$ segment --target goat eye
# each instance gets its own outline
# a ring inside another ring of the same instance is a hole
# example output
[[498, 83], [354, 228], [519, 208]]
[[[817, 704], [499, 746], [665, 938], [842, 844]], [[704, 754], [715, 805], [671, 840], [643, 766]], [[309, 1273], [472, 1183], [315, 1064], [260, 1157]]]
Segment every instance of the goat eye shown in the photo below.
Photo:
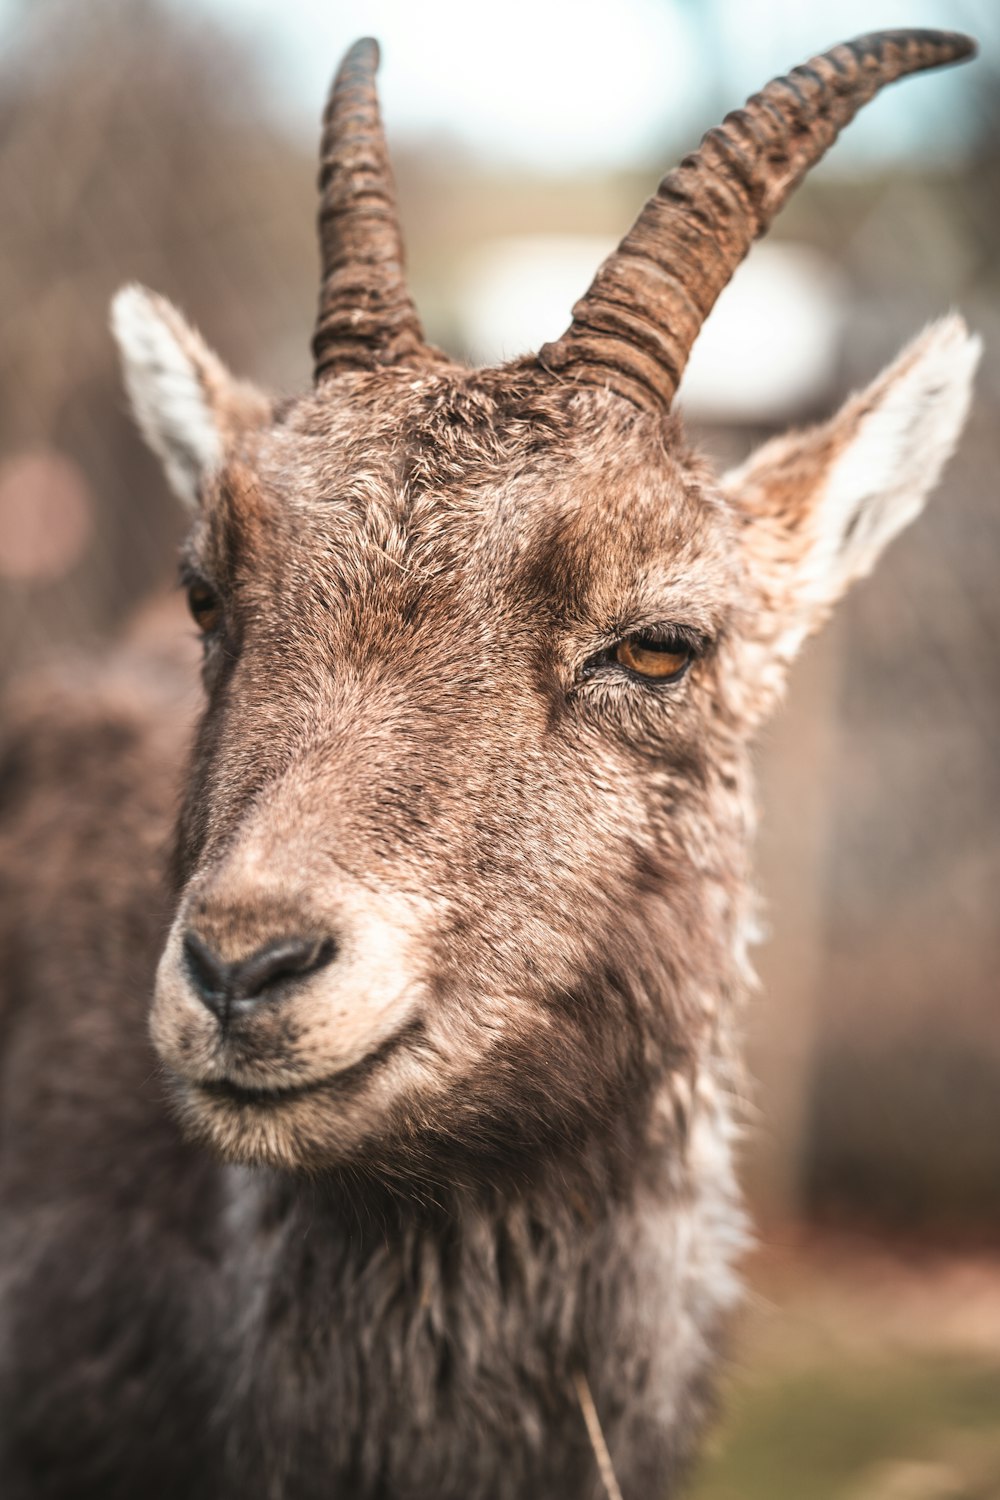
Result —
[[199, 580], [189, 584], [187, 591], [188, 608], [199, 629], [205, 634], [211, 633], [218, 626], [221, 616], [221, 608], [218, 596], [209, 585]]
[[665, 682], [678, 680], [690, 665], [693, 654], [691, 648], [679, 641], [662, 641], [643, 635], [633, 635], [623, 639], [613, 649], [612, 655], [615, 661], [637, 675], [648, 679]]

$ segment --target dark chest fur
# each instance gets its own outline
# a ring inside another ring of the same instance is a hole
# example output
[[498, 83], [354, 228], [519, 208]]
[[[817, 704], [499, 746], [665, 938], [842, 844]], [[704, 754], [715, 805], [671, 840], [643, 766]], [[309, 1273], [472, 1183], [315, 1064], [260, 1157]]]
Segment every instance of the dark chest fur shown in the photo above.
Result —
[[[12, 1343], [6, 1373], [8, 1496], [171, 1495], [226, 1497], [413, 1497], [556, 1497], [601, 1494], [573, 1378], [584, 1373], [595, 1396], [626, 1495], [663, 1494], [701, 1425], [720, 1309], [718, 1292], [685, 1250], [693, 1228], [687, 1207], [626, 1213], [595, 1227], [572, 1217], [545, 1223], [525, 1206], [424, 1225], [366, 1226], [344, 1219], [315, 1196], [228, 1171], [212, 1190], [204, 1183], [183, 1208], [215, 1211], [214, 1232], [193, 1248], [189, 1231], [146, 1217], [137, 1201], [131, 1221], [63, 1223], [55, 1236], [40, 1209], [23, 1216], [7, 1263], [19, 1262], [7, 1319]], [[86, 1269], [69, 1267], [70, 1244], [89, 1240]]]

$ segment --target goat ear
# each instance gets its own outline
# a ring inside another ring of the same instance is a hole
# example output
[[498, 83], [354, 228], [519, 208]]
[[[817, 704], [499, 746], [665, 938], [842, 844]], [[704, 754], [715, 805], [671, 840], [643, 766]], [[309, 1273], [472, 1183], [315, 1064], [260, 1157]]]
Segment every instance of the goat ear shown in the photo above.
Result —
[[134, 284], [118, 292], [111, 305], [111, 325], [122, 359], [125, 384], [139, 428], [152, 450], [161, 458], [170, 485], [182, 501], [191, 508], [197, 507], [206, 479], [221, 466], [227, 441], [240, 430], [264, 419], [269, 408], [265, 397], [251, 386], [235, 380], [215, 354], [169, 301]]
[[820, 624], [847, 586], [870, 571], [886, 544], [917, 516], [957, 442], [966, 416], [981, 345], [956, 315], [930, 326], [864, 391], [849, 399], [833, 420], [815, 429], [774, 439], [723, 480], [724, 490], [747, 523], [744, 533], [751, 556], [752, 584], [762, 591], [777, 653], [790, 660], [805, 637]]

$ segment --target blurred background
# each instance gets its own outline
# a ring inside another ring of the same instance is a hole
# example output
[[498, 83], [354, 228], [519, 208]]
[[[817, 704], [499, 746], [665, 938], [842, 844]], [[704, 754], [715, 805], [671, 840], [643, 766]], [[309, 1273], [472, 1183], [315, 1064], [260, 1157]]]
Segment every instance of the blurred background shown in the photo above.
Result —
[[0, 677], [31, 670], [66, 643], [101, 645], [148, 593], [171, 582], [182, 517], [130, 425], [107, 331], [107, 301], [122, 281], [137, 279], [176, 299], [233, 368], [280, 390], [305, 386], [318, 271], [313, 229], [317, 122], [332, 67], [357, 34], [383, 41], [382, 92], [417, 298], [430, 339], [475, 362], [516, 354], [562, 331], [572, 304], [667, 168], [749, 91], [836, 40], [881, 26], [926, 25], [968, 30], [982, 43], [977, 63], [891, 88], [863, 112], [735, 277], [700, 339], [681, 393], [691, 426], [723, 467], [778, 429], [819, 418], [875, 373], [924, 322], [957, 305], [986, 340], [973, 419], [936, 499], [797, 667], [787, 706], [759, 749], [764, 812], [759, 861], [771, 936], [758, 958], [765, 986], [748, 1019], [758, 1115], [744, 1166], [762, 1236], [751, 1270], [756, 1293], [738, 1342], [730, 1413], [699, 1482], [704, 1500], [755, 1496], [897, 1500], [1000, 1496], [1000, 504], [1000, 9], [990, 0], [829, 0], [822, 8], [792, 0], [506, 0], [501, 8], [433, 0], [0, 0], [0, 634]]

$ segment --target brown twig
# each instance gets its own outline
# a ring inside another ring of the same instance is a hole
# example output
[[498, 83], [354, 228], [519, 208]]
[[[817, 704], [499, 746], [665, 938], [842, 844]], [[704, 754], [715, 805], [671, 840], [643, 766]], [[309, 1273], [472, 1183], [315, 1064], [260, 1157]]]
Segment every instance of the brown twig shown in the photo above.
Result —
[[603, 1484], [609, 1500], [623, 1500], [623, 1496], [615, 1474], [613, 1465], [587, 1378], [583, 1371], [575, 1371], [573, 1377], [578, 1400]]

